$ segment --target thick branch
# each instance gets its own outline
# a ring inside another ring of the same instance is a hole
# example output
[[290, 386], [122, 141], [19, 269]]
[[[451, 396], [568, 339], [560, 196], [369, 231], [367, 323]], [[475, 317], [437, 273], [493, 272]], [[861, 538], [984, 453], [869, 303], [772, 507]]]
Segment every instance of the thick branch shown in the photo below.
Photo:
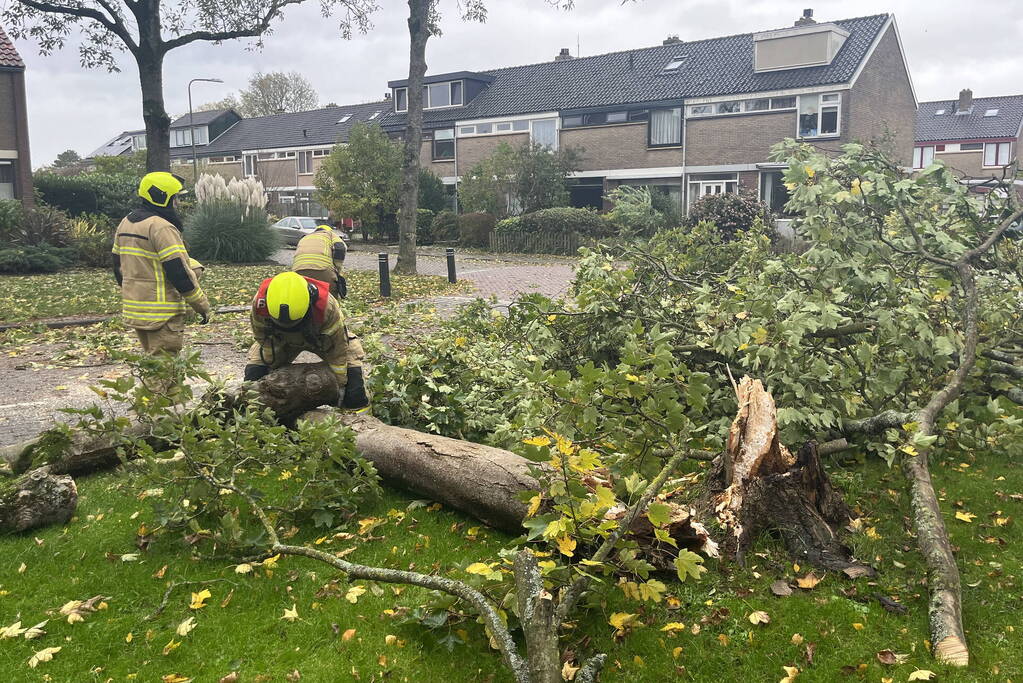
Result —
[[249, 37], [257, 37], [265, 33], [269, 30], [271, 22], [285, 6], [299, 4], [305, 0], [278, 0], [271, 4], [255, 25], [248, 28], [225, 31], [218, 31], [200, 30], [181, 35], [162, 43], [162, 49], [163, 53], [193, 42], [200, 41], [218, 42], [233, 39]]
[[108, 17], [98, 10], [91, 8], [60, 5], [38, 0], [16, 0], [17, 2], [41, 12], [53, 14], [61, 14], [95, 21], [112, 33], [119, 37], [128, 49], [134, 54], [139, 48], [118, 15], [104, 2], [99, 3], [110, 12], [112, 16]]

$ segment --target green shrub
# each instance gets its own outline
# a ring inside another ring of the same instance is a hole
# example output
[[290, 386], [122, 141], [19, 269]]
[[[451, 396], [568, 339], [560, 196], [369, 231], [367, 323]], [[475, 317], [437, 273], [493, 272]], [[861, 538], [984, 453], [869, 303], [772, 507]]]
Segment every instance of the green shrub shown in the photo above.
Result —
[[453, 242], [459, 239], [458, 216], [454, 213], [450, 211], [440, 211], [434, 218], [431, 224], [431, 228], [432, 238], [437, 242]]
[[68, 238], [70, 245], [76, 249], [78, 264], [90, 267], [105, 267], [109, 265], [111, 260], [111, 248], [116, 227], [105, 215], [83, 215], [69, 221]]
[[0, 273], [11, 274], [45, 273], [56, 272], [72, 265], [76, 257], [75, 248], [65, 247], [57, 247], [46, 244], [36, 244], [34, 245], [10, 246], [0, 249]]
[[47, 172], [34, 174], [33, 181], [36, 190], [44, 202], [65, 211], [72, 216], [79, 216], [85, 214], [102, 214], [115, 221], [120, 221], [137, 203], [138, 176], [128, 173], [111, 174], [94, 172], [68, 176]]
[[514, 216], [498, 221], [495, 226], [495, 232], [500, 233], [508, 233], [517, 232], [522, 229], [521, 222], [517, 216]]
[[[538, 211], [521, 215], [517, 219], [518, 223], [515, 229], [531, 232], [545, 232], [563, 235], [575, 233], [583, 237], [594, 238], [601, 238], [609, 236], [614, 232], [612, 227], [606, 218], [592, 209], [582, 208], [558, 207]], [[505, 225], [506, 230], [512, 227]]]
[[488, 249], [490, 235], [496, 225], [496, 219], [493, 215], [486, 213], [471, 213], [458, 216], [458, 241], [460, 246]]
[[759, 223], [770, 228], [768, 233], [774, 236], [772, 216], [769, 207], [750, 193], [725, 193], [714, 195], [707, 195], [692, 203], [686, 218], [686, 226], [693, 227], [703, 221], [711, 222], [716, 225], [724, 240], [729, 241], [735, 239], [737, 232], [750, 230]]
[[607, 197], [613, 204], [612, 210], [607, 214], [607, 219], [623, 236], [632, 236], [649, 237], [667, 226], [665, 216], [654, 207], [653, 199], [649, 188], [623, 185], [614, 189]]
[[426, 169], [420, 169], [419, 182], [418, 204], [420, 210], [426, 209], [435, 214], [446, 209], [449, 203], [443, 182], [437, 175]]
[[434, 212], [428, 209], [421, 208], [417, 210], [416, 233], [416, 240], [417, 244], [428, 245], [433, 244], [434, 240], [432, 229], [432, 224], [434, 217]]
[[44, 204], [38, 204], [22, 211], [20, 224], [14, 227], [14, 231], [5, 237], [5, 241], [13, 244], [29, 246], [39, 245], [68, 246], [68, 230], [69, 220], [67, 215], [58, 209]]
[[0, 243], [9, 242], [14, 242], [14, 236], [20, 232], [23, 215], [23, 208], [21, 202], [17, 200], [0, 200]]
[[237, 203], [229, 201], [217, 201], [197, 205], [186, 220], [185, 236], [188, 242], [191, 255], [200, 260], [224, 261], [234, 263], [252, 263], [264, 261], [279, 248], [279, 239], [264, 211], [251, 208], [247, 210]]

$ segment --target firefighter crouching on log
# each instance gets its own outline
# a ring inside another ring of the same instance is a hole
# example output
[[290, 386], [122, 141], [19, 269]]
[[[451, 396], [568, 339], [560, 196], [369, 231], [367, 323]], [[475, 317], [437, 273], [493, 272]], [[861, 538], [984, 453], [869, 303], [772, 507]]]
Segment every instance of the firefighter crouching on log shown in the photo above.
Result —
[[199, 314], [201, 324], [208, 324], [211, 314], [209, 302], [199, 283], [194, 267], [202, 268], [201, 264], [189, 257], [181, 236], [182, 223], [174, 207], [174, 197], [183, 190], [183, 179], [168, 172], [152, 172], [143, 177], [137, 193], [143, 200], [141, 207], [130, 212], [117, 228], [112, 249], [114, 275], [121, 290], [123, 315], [126, 325], [135, 329], [144, 351], [149, 354], [165, 353], [175, 355], [181, 350], [183, 343], [186, 303]]
[[351, 410], [367, 409], [369, 402], [362, 370], [363, 349], [357, 336], [348, 332], [337, 298], [331, 296], [327, 282], [301, 276], [295, 272], [285, 272], [263, 281], [252, 303], [251, 324], [255, 342], [250, 349], [243, 379], [250, 381], [261, 379], [272, 370], [291, 363], [303, 351], [310, 351], [325, 361], [335, 375], [340, 391], [339, 407]]
[[346, 298], [347, 288], [345, 279], [340, 273], [347, 251], [347, 246], [341, 237], [327, 225], [319, 225], [313, 232], [305, 236], [298, 242], [292, 264], [292, 270], [304, 277], [328, 283], [331, 294], [340, 299]]

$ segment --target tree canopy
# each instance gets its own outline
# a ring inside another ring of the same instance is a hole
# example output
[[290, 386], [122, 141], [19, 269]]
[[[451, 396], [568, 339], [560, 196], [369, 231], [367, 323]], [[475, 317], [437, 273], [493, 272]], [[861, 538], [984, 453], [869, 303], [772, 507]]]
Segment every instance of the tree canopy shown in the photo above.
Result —
[[545, 146], [529, 143], [514, 147], [502, 142], [490, 156], [480, 161], [466, 172], [459, 187], [459, 202], [464, 211], [489, 213], [499, 217], [568, 205], [569, 200], [568, 175], [577, 169], [581, 155], [579, 149], [568, 147], [553, 151]]
[[249, 81], [248, 86], [239, 93], [241, 114], [246, 117], [253, 117], [310, 110], [317, 107], [318, 97], [310, 82], [299, 71], [285, 72], [256, 73]]

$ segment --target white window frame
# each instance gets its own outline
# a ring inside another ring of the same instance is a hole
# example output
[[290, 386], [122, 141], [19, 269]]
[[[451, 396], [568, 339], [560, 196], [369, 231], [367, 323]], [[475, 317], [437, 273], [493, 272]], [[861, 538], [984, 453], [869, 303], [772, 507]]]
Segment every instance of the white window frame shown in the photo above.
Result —
[[[684, 125], [684, 115], [681, 107], [653, 107], [649, 109], [649, 116], [647, 122], [646, 144], [648, 149], [667, 149], [681, 147], [683, 138], [682, 135], [682, 129]], [[679, 127], [675, 132], [678, 138], [677, 141], [666, 143], [654, 143], [652, 139], [652, 128], [655, 112], [666, 111], [673, 111], [678, 110]]]
[[914, 147], [913, 168], [916, 169], [922, 169], [931, 165], [934, 160], [935, 146], [920, 146]]
[[1012, 146], [1011, 142], [992, 142], [990, 143], [984, 143], [983, 155], [983, 167], [988, 168], [998, 168], [1006, 166], [1011, 162], [1011, 156]]
[[[775, 100], [779, 100], [791, 98], [795, 100], [796, 96], [786, 95], [788, 96], [769, 96], [759, 97], [742, 100], [724, 100], [687, 105], [687, 117], [692, 118], [719, 116], [733, 116], [745, 114], [770, 112], [791, 111], [797, 109], [798, 99], [790, 106], [775, 106]], [[739, 102], [739, 110], [732, 112], [723, 112], [719, 111], [720, 104]], [[753, 109], [753, 101], [769, 100], [768, 109]]]
[[554, 144], [548, 148], [552, 151], [556, 151], [559, 147], [560, 129], [560, 117], [544, 118], [531, 119], [529, 122], [529, 134], [531, 143], [538, 144], [536, 142], [534, 128], [537, 123], [553, 122], [554, 126]]
[[[464, 79], [456, 79], [456, 80], [424, 84], [424, 110], [442, 109], [455, 108], [464, 106], [466, 93]], [[452, 99], [451, 94], [452, 86], [456, 83], [460, 84], [461, 103], [436, 106], [431, 106], [430, 101], [429, 90], [431, 86], [436, 86], [447, 85], [449, 103]], [[405, 86], [394, 89], [394, 109], [396, 113], [407, 112], [408, 108], [408, 88]], [[398, 109], [398, 91], [405, 91], [405, 109]]]
[[134, 151], [139, 151], [147, 149], [147, 138], [145, 133], [140, 134], [132, 135], [132, 147]]
[[312, 168], [313, 150], [307, 150], [305, 151], [299, 151], [297, 157], [298, 175], [310, 175], [313, 173]]
[[[460, 122], [455, 127], [457, 138], [519, 134], [528, 133], [532, 139], [532, 122], [553, 119], [557, 121], [556, 126], [558, 131], [562, 129], [561, 122], [556, 113], [533, 115], [526, 117], [516, 117], [497, 119], [483, 119]], [[477, 132], [480, 125], [491, 125], [491, 132], [483, 133]], [[516, 126], [520, 126], [517, 130]]]
[[[731, 174], [728, 176], [714, 179], [696, 180], [690, 180], [687, 182], [688, 188], [688, 206], [691, 206], [693, 202], [705, 196], [712, 194], [738, 194], [738, 179], [737, 174]], [[713, 192], [709, 190], [717, 186], [721, 186], [723, 192]]]
[[[800, 119], [802, 115], [800, 105], [802, 98], [809, 98], [813, 95], [797, 95], [796, 110], [796, 139], [837, 138], [841, 136], [842, 124], [841, 116], [842, 96], [838, 91], [832, 93], [821, 93], [816, 95], [817, 110], [816, 114], [817, 122], [815, 135], [801, 135], [800, 130]], [[824, 107], [834, 107], [836, 111], [836, 131], [832, 133], [821, 133], [821, 124]], [[834, 100], [825, 100], [825, 98], [834, 98]]]
[[318, 149], [312, 150], [312, 156], [315, 158], [322, 157], [326, 157], [330, 155], [331, 150], [328, 147], [323, 149]]
[[258, 166], [257, 153], [243, 154], [243, 175], [246, 177], [255, 177], [258, 173]]

